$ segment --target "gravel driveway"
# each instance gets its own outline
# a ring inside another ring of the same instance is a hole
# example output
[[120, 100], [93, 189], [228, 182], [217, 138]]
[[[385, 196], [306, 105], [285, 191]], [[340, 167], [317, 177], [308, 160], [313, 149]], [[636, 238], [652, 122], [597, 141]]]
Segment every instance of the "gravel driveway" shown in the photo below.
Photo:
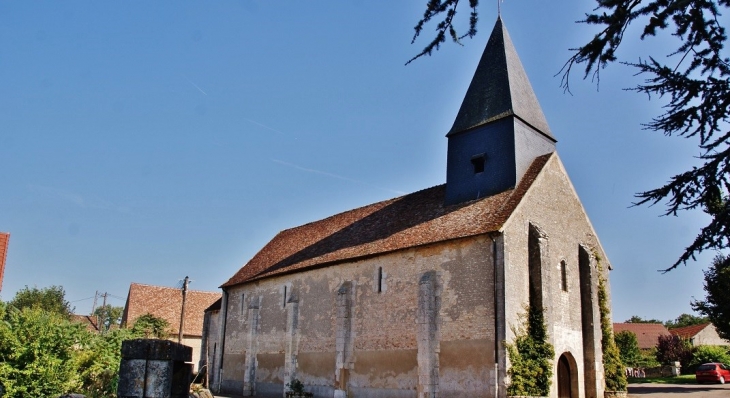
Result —
[[726, 398], [730, 397], [730, 384], [721, 385], [716, 384], [683, 385], [661, 384], [630, 384], [628, 390], [630, 398], [683, 398], [687, 397], [696, 398], [718, 398], [722, 397]]

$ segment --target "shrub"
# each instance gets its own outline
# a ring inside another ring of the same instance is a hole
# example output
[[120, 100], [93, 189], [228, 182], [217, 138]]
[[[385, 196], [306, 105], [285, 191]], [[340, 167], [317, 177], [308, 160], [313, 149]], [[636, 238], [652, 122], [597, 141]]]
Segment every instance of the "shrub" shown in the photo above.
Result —
[[692, 360], [692, 348], [688, 341], [682, 339], [675, 335], [668, 335], [664, 336], [659, 336], [657, 346], [656, 357], [659, 362], [664, 365], [669, 365], [674, 362], [679, 361], [682, 367], [686, 369]]
[[625, 330], [615, 334], [614, 339], [619, 350], [621, 360], [624, 365], [630, 367], [638, 367], [641, 360], [641, 354], [636, 336], [633, 332]]
[[5, 398], [42, 397], [52, 397], [73, 391], [79, 387], [80, 383], [74, 364], [75, 347], [83, 342], [88, 336], [82, 325], [69, 322], [63, 314], [47, 312], [37, 307], [27, 307], [21, 310], [11, 307], [6, 308], [0, 302], [0, 378]]
[[166, 338], [169, 334], [169, 324], [167, 320], [155, 316], [149, 313], [147, 313], [137, 318], [132, 328], [133, 334], [146, 338]]
[[142, 337], [141, 333], [136, 335], [131, 329], [113, 329], [104, 334], [93, 335], [88, 345], [77, 354], [76, 361], [82, 385], [82, 391], [89, 398], [115, 398], [118, 382], [118, 375], [121, 358], [121, 349], [122, 341]]
[[295, 394], [300, 394], [300, 395], [304, 393], [304, 384], [299, 380], [295, 378], [291, 382], [286, 384], [286, 386], [289, 390]]
[[730, 355], [726, 347], [718, 346], [698, 346], [693, 351], [693, 357], [690, 363], [690, 367], [697, 366], [705, 363], [716, 362], [722, 363], [727, 365], [730, 364]]
[[517, 329], [513, 329], [515, 335], [514, 342], [505, 344], [511, 365], [507, 372], [511, 380], [507, 390], [509, 396], [545, 396], [549, 395], [552, 373], [552, 365], [550, 361], [554, 356], [554, 348], [547, 340], [547, 329], [544, 319], [544, 310], [531, 307], [527, 308], [527, 316], [521, 316], [521, 324]]
[[652, 348], [648, 349], [640, 349], [640, 358], [637, 366], [645, 368], [649, 368], [658, 367], [662, 365], [656, 360], [656, 348]]

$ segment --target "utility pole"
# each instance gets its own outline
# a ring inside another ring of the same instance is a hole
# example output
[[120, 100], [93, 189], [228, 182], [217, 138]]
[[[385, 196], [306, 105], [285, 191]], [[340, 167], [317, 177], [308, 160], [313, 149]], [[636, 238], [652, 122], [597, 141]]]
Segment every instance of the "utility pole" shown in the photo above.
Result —
[[97, 304], [98, 290], [96, 290], [95, 293], [94, 299], [91, 312], [90, 317], [93, 316], [96, 321], [95, 327], [98, 329], [99, 329], [99, 316], [94, 314], [96, 307]]
[[[103, 304], [102, 306], [103, 310], [102, 314], [108, 317], [108, 310], [106, 306], [106, 301], [108, 293], [104, 292], [103, 296], [102, 294], [103, 300]], [[100, 329], [103, 334], [106, 330], [105, 325], [101, 323], [100, 328]], [[106, 319], [102, 319], [102, 323], [105, 323]]]
[[182, 289], [182, 305], [180, 318], [180, 322], [178, 338], [178, 343], [182, 342], [185, 317], [185, 311], [186, 301], [187, 289], [189, 281], [188, 275], [184, 279]]
[[94, 315], [94, 312], [96, 308], [98, 294], [98, 290], [94, 292], [96, 293], [95, 294], [93, 303], [91, 313], [90, 315]]

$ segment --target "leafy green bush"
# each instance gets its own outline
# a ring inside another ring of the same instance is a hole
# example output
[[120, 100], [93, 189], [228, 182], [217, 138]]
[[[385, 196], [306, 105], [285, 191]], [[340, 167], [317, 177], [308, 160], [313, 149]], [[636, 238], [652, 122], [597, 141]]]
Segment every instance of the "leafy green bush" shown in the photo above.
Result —
[[614, 339], [619, 350], [621, 360], [624, 365], [630, 367], [634, 367], [638, 366], [641, 359], [641, 354], [636, 335], [630, 331], [626, 330], [615, 334]]
[[89, 398], [115, 398], [118, 381], [118, 375], [121, 358], [121, 347], [124, 340], [143, 338], [158, 338], [167, 337], [169, 325], [167, 321], [149, 314], [145, 314], [137, 319], [132, 329], [112, 329], [103, 334], [94, 334], [85, 348], [79, 351], [76, 361], [81, 379], [83, 393]]
[[727, 347], [719, 346], [698, 346], [693, 351], [693, 358], [690, 362], [690, 367], [712, 362], [719, 362], [730, 366], [730, 354], [728, 351]]
[[68, 307], [62, 287], [54, 287], [46, 289], [27, 288], [19, 292], [15, 299], [7, 304], [0, 301], [0, 394], [3, 398], [52, 397], [71, 392], [82, 393], [90, 398], [116, 398], [122, 340], [147, 337], [167, 337], [168, 321], [148, 314], [140, 318], [131, 329], [112, 329], [103, 334], [92, 334], [85, 329], [84, 324], [69, 321]]
[[142, 337], [140, 334], [135, 334], [131, 329], [115, 329], [103, 334], [96, 334], [92, 336], [86, 347], [78, 352], [74, 362], [79, 370], [79, 375], [82, 385], [81, 391], [89, 398], [115, 398], [118, 381], [118, 375], [121, 358], [121, 349], [122, 341]]
[[640, 349], [640, 358], [637, 367], [648, 368], [658, 367], [662, 365], [656, 360], [656, 348], [652, 348], [648, 349]]
[[62, 314], [48, 312], [38, 307], [27, 307], [20, 310], [0, 304], [0, 379], [5, 393], [4, 398], [46, 397], [55, 397], [67, 392], [76, 390], [81, 384], [73, 358], [76, 353], [75, 348], [89, 336], [82, 325], [70, 322]]
[[69, 302], [65, 300], [65, 291], [62, 286], [52, 286], [40, 289], [36, 287], [30, 288], [26, 285], [24, 288], [17, 292], [13, 299], [7, 305], [20, 310], [27, 308], [36, 308], [44, 311], [61, 315], [68, 319], [73, 312], [73, 308], [71, 307]]
[[550, 389], [552, 374], [552, 366], [551, 361], [555, 355], [553, 346], [547, 340], [547, 328], [545, 324], [543, 309], [537, 309], [530, 307], [527, 310], [527, 316], [521, 316], [522, 320], [521, 324], [517, 329], [513, 329], [515, 336], [513, 344], [505, 343], [511, 365], [507, 372], [510, 377], [510, 383], [507, 388], [507, 394], [511, 396], [548, 396]]
[[132, 327], [132, 331], [140, 338], [166, 338], [169, 334], [169, 324], [167, 320], [155, 316], [149, 313], [139, 316]]

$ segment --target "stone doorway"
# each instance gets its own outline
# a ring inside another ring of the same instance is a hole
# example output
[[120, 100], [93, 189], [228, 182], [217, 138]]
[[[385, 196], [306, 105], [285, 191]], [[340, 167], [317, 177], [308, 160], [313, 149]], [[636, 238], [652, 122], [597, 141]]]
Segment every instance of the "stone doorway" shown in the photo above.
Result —
[[558, 361], [557, 372], [558, 386], [558, 398], [578, 398], [579, 396], [577, 374], [577, 369], [575, 361], [572, 355], [568, 352], [561, 355]]

